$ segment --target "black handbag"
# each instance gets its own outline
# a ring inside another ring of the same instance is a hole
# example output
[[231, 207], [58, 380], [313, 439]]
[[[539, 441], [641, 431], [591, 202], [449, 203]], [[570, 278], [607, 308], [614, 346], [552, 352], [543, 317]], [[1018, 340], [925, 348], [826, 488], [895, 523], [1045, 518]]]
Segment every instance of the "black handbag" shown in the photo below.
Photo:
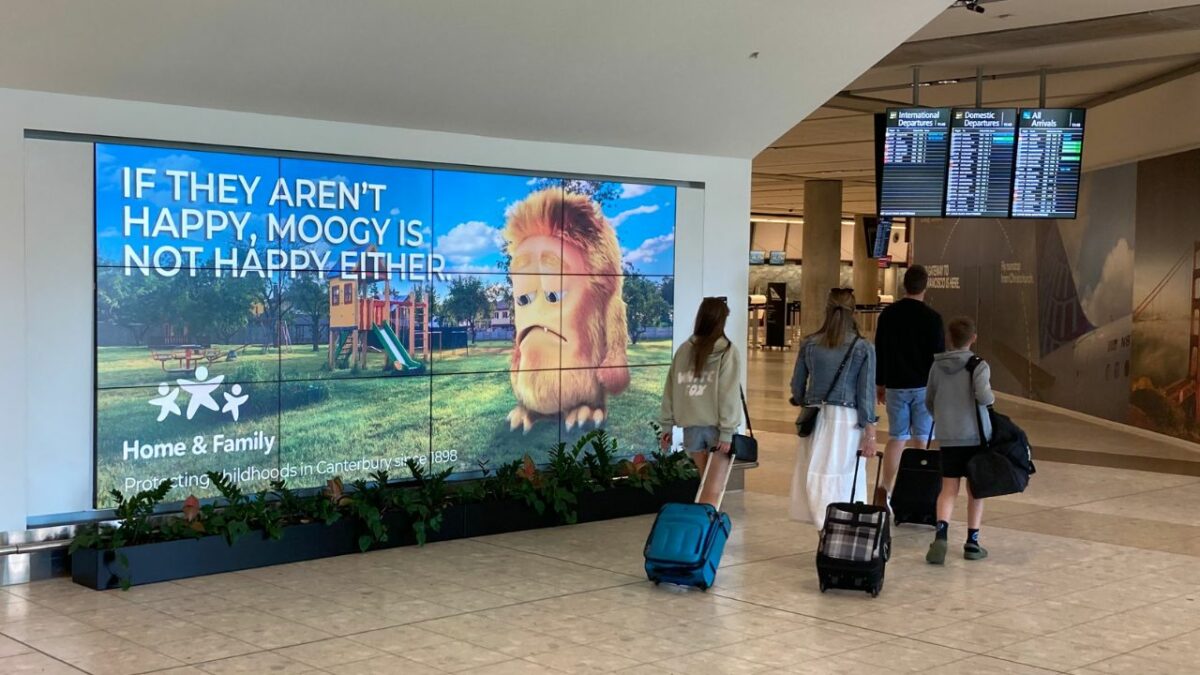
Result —
[[[979, 406], [975, 404], [977, 428], [981, 443], [980, 450], [967, 462], [966, 473], [973, 497], [981, 499], [1019, 493], [1025, 490], [1032, 474], [1036, 472], [1031, 456], [1031, 450], [1026, 434], [1008, 418], [995, 412], [989, 407], [988, 412], [992, 427], [992, 439], [985, 438]], [[982, 360], [974, 355], [967, 363], [971, 400], [975, 403], [973, 383], [975, 369]]]
[[757, 441], [753, 436], [753, 432], [745, 396], [743, 389], [739, 385], [742, 406], [746, 424], [747, 434], [733, 434], [731, 441], [731, 451], [736, 460], [747, 462], [758, 462], [758, 446]]
[[[810, 436], [815, 429], [820, 406], [804, 407], [796, 421], [797, 435], [802, 438]], [[823, 398], [823, 402], [830, 396], [836, 387], [841, 375], [851, 356], [855, 346], [862, 336], [856, 336], [847, 351], [836, 372], [828, 390]]]

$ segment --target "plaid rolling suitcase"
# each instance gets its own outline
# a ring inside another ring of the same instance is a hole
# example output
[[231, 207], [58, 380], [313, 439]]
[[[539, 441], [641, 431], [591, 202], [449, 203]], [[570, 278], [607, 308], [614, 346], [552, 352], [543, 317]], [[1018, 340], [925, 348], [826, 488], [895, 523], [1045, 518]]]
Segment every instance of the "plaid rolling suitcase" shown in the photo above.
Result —
[[721, 465], [716, 471], [724, 471], [724, 482], [714, 503], [667, 504], [662, 507], [653, 525], [644, 548], [645, 568], [648, 579], [657, 585], [662, 582], [699, 588], [705, 590], [712, 586], [727, 541], [731, 531], [731, 519], [720, 508], [733, 463], [733, 456], [713, 453], [709, 457], [697, 494], [697, 502], [705, 493], [705, 486], [715, 465]]
[[816, 558], [818, 577], [821, 592], [831, 589], [862, 590], [876, 598], [883, 587], [885, 566], [891, 549], [890, 522], [885, 508], [854, 501], [855, 491], [860, 461], [856, 460], [855, 473], [850, 502], [830, 504], [827, 508], [825, 521]]

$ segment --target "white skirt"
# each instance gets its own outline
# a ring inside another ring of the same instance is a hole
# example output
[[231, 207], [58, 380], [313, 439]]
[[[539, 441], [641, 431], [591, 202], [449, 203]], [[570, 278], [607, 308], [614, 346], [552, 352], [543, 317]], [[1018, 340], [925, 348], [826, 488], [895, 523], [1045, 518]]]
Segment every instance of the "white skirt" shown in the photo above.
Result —
[[[860, 460], [857, 455], [863, 431], [857, 424], [858, 414], [856, 409], [843, 406], [822, 405], [814, 431], [809, 437], [800, 439], [792, 482], [789, 514], [792, 519], [812, 523], [819, 529], [823, 528], [826, 508], [830, 503], [850, 501], [856, 463]], [[866, 469], [860, 466], [854, 500], [867, 502], [869, 497], [866, 493]]]

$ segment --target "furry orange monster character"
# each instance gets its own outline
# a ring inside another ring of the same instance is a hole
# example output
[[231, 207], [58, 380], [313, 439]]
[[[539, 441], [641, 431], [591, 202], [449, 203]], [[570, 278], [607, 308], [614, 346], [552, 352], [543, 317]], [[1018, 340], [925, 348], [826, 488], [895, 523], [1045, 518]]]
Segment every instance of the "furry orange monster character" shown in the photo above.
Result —
[[567, 429], [603, 425], [607, 415], [607, 396], [622, 393], [630, 382], [626, 350], [628, 334], [619, 246], [614, 229], [591, 198], [551, 188], [534, 193], [512, 208], [503, 232], [511, 260], [510, 269], [513, 285], [515, 335], [512, 356], [511, 382], [517, 404], [508, 416], [511, 429], [528, 432], [538, 419], [561, 417]]

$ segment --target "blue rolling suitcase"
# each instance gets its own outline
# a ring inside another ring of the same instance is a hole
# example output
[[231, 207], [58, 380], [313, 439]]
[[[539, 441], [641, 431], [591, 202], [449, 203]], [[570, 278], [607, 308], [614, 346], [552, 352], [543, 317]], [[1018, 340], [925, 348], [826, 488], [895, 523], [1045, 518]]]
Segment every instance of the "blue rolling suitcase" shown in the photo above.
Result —
[[662, 506], [651, 530], [644, 549], [645, 567], [648, 579], [657, 585], [662, 582], [699, 588], [704, 591], [713, 585], [718, 566], [731, 530], [730, 517], [718, 509], [724, 496], [724, 487], [732, 470], [733, 457], [713, 454], [709, 459], [697, 493], [697, 499], [704, 494], [705, 485], [714, 465], [723, 464], [724, 481], [715, 505], [704, 503], [673, 503]]

